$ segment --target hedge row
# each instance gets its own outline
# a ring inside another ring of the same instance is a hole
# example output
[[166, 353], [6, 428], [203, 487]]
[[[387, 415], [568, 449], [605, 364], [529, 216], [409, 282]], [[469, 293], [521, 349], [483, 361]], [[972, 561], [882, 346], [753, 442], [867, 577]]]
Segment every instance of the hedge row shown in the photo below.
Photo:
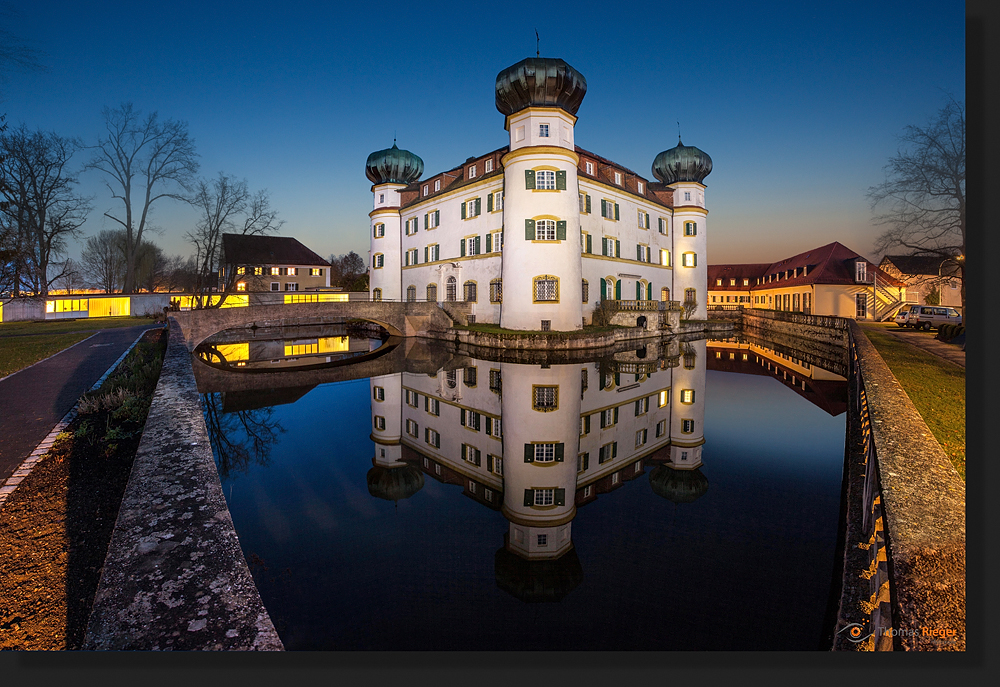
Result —
[[964, 333], [965, 329], [964, 325], [958, 324], [942, 324], [938, 329], [937, 339], [946, 342]]

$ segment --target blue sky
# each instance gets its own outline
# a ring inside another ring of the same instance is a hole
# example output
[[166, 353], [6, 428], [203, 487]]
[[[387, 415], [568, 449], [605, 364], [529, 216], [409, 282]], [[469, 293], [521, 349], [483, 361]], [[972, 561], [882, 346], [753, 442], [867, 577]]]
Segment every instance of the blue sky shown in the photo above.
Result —
[[[676, 144], [679, 120], [684, 144], [697, 146], [713, 157], [714, 169], [707, 181], [709, 263], [771, 262], [836, 239], [870, 258], [877, 233], [864, 192], [878, 182], [906, 124], [926, 125], [948, 98], [965, 99], [965, 6], [957, 1], [698, 3], [450, 3], [362, 4], [177, 1], [169, 4], [39, 1], [19, 4], [19, 16], [5, 19], [6, 29], [40, 52], [45, 71], [10, 74], [0, 86], [0, 109], [12, 124], [54, 131], [92, 144], [103, 129], [101, 109], [131, 100], [137, 108], [187, 122], [201, 157], [201, 176], [212, 177], [220, 171], [247, 178], [252, 188], [267, 188], [285, 224], [281, 234], [294, 236], [320, 254], [367, 253], [370, 186], [363, 169], [369, 153], [397, 143], [425, 160], [425, 177], [506, 144], [508, 138], [494, 103], [495, 76], [505, 67], [534, 54], [537, 27], [543, 56], [561, 57], [585, 75], [589, 90], [578, 113], [577, 144], [648, 177], [655, 154]], [[163, 233], [152, 238], [170, 255], [191, 253], [183, 234], [198, 220], [194, 210], [176, 203], [163, 203], [153, 218]], [[83, 175], [81, 189], [94, 196], [94, 211], [82, 231], [87, 236], [113, 225], [101, 213], [115, 207], [97, 172]]]

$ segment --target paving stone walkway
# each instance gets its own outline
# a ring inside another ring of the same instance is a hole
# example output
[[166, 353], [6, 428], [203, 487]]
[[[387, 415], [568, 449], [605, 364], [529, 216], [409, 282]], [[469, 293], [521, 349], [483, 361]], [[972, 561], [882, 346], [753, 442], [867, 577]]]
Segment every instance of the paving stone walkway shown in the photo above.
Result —
[[100, 330], [92, 336], [53, 356], [0, 380], [0, 486], [12, 475], [28, 457], [41, 458], [36, 449], [48, 449], [41, 445], [61, 423], [75, 406], [80, 396], [94, 386], [143, 332], [151, 328], [149, 323], [132, 327]]

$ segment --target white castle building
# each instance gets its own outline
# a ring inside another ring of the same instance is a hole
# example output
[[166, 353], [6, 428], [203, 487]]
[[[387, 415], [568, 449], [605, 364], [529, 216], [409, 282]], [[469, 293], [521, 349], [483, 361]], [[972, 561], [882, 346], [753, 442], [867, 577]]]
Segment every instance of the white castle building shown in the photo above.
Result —
[[370, 294], [373, 300], [466, 301], [475, 320], [517, 330], [575, 330], [590, 322], [595, 307], [603, 300], [677, 300], [690, 305], [688, 319], [706, 319], [707, 281], [705, 178], [712, 170], [712, 159], [698, 148], [679, 145], [656, 155], [652, 167], [654, 182], [576, 145], [574, 128], [587, 85], [583, 75], [559, 58], [528, 58], [500, 72], [496, 80], [496, 107], [504, 116], [510, 144], [423, 180], [423, 160], [397, 146], [370, 154], [365, 173], [373, 184], [374, 208], [371, 213]]

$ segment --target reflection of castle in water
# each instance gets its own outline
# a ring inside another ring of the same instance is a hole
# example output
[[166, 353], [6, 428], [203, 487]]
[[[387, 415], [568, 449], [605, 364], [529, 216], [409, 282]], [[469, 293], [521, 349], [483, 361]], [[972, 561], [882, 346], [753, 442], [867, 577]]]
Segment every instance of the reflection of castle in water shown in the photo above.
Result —
[[571, 528], [577, 509], [645, 473], [646, 465], [652, 466], [649, 483], [654, 493], [678, 504], [689, 504], [705, 493], [709, 483], [699, 469], [702, 464], [705, 375], [705, 341], [684, 344], [666, 343], [667, 355], [646, 360], [634, 354], [626, 361], [544, 366], [470, 360], [466, 367], [440, 371], [434, 376], [400, 373], [371, 378], [374, 466], [368, 474], [369, 492], [381, 498], [406, 499], [421, 488], [423, 476], [461, 486], [465, 495], [504, 514], [510, 525], [495, 561], [498, 586], [527, 601], [559, 600], [582, 580], [582, 568], [573, 548]]
[[211, 338], [197, 348], [197, 355], [205, 362], [212, 365], [257, 371], [289, 369], [329, 363], [369, 352], [373, 343], [366, 337], [349, 336], [343, 328], [328, 326], [316, 327], [317, 332], [309, 332], [307, 328], [301, 328], [296, 338], [286, 338], [287, 334], [276, 332], [261, 333], [251, 340], [246, 340], [246, 334], [241, 332], [235, 337], [243, 340], [228, 340], [224, 335]]

